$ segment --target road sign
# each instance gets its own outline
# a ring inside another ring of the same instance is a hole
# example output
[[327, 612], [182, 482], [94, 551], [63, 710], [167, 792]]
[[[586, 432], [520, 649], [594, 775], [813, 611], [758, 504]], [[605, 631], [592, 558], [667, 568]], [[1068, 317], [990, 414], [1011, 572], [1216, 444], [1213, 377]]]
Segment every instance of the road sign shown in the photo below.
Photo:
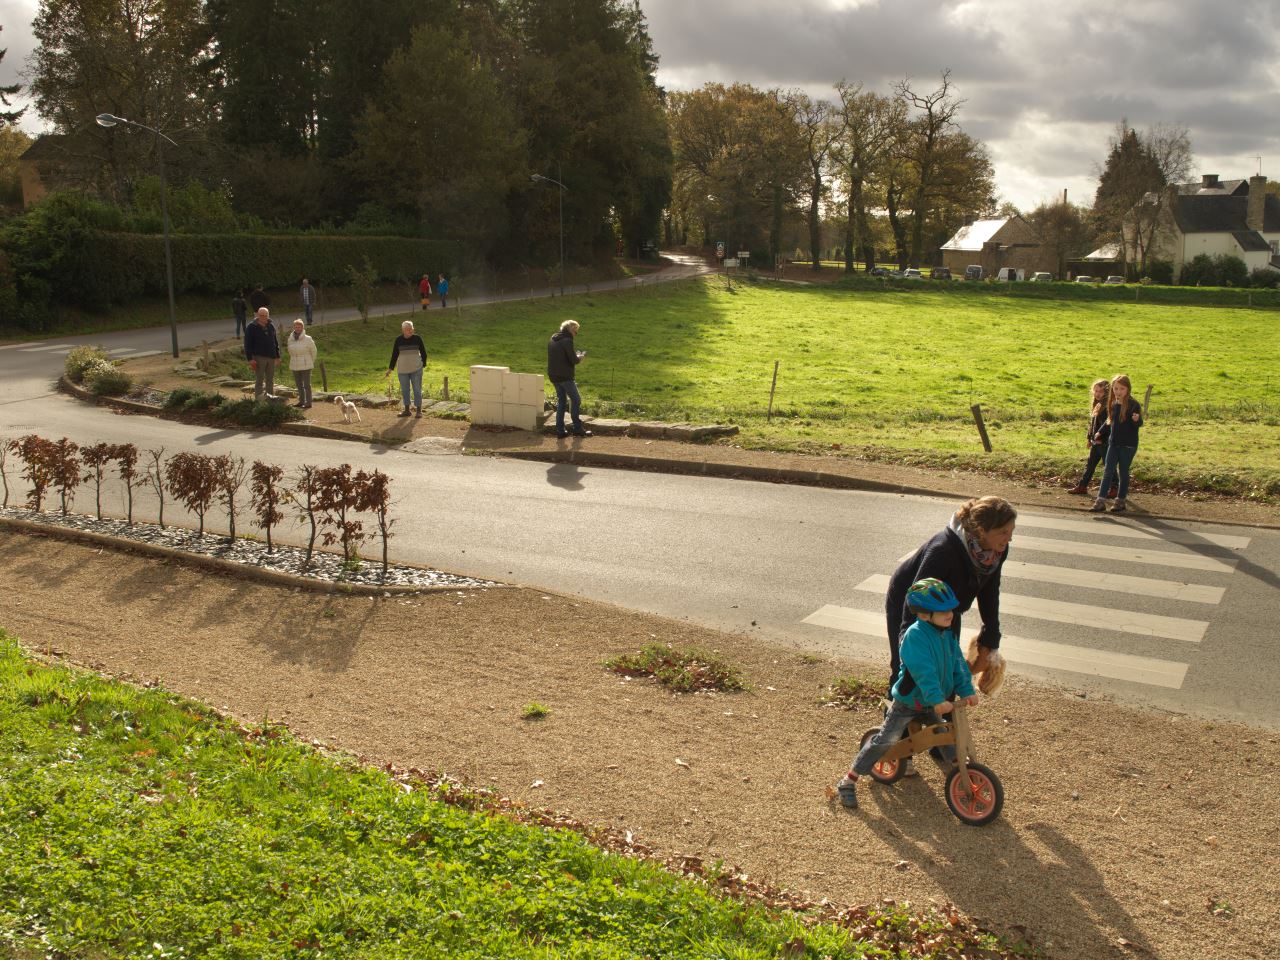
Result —
[[728, 268], [731, 267], [739, 267], [739, 260], [735, 258], [728, 258], [724, 260], [724, 266]]
[[750, 251], [749, 250], [745, 251], [738, 251], [737, 257], [744, 260], [749, 259], [750, 255]]
[[723, 241], [716, 242], [716, 255], [718, 259], [724, 259], [725, 255], [725, 245]]

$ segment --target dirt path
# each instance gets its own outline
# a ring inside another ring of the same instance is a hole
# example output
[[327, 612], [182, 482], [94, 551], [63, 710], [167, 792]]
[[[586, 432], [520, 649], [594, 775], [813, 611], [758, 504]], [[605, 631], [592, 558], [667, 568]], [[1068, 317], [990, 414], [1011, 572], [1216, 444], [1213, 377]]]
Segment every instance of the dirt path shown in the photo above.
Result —
[[[848, 713], [817, 704], [827, 682], [861, 665], [803, 657], [755, 641], [583, 601], [529, 590], [453, 593], [407, 600], [326, 598], [54, 540], [0, 533], [0, 625], [28, 644], [113, 673], [151, 679], [242, 717], [283, 719], [298, 733], [380, 760], [448, 772], [593, 822], [625, 826], [659, 849], [724, 860], [789, 888], [853, 904], [888, 898], [947, 901], [1055, 957], [1272, 958], [1280, 951], [1280, 886], [1271, 868], [1280, 804], [1280, 740], [1275, 734], [1123, 709], [1012, 678], [1000, 698], [979, 708], [976, 734], [983, 759], [1002, 776], [1008, 797], [1002, 818], [986, 829], [965, 828], [947, 812], [935, 770], [891, 788], [869, 785], [856, 815], [833, 806], [825, 796], [875, 712]], [[714, 647], [745, 672], [754, 690], [738, 695], [675, 697], [646, 682], [626, 681], [599, 668], [601, 660], [655, 640]], [[545, 721], [521, 721], [522, 706], [535, 700], [551, 708]]]

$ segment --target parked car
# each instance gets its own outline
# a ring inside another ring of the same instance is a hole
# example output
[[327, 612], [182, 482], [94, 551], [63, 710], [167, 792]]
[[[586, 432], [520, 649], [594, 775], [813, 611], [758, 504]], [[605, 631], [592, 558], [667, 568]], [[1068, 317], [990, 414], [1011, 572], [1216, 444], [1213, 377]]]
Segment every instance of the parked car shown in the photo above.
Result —
[[964, 276], [965, 280], [978, 281], [984, 279], [984, 270], [982, 266], [977, 264], [966, 265]]
[[877, 266], [872, 268], [869, 272], [870, 276], [881, 277], [887, 277], [891, 275], [892, 271], [886, 267]]
[[1011, 267], [1005, 267], [1000, 269], [996, 272], [995, 279], [999, 282], [1015, 282], [1024, 279], [1024, 272], [1019, 269]]
[[1075, 277], [1074, 282], [1079, 283], [1096, 283], [1097, 281], [1095, 277], [1084, 275]]
[[923, 278], [922, 272], [918, 269], [914, 268], [908, 268], [902, 271], [901, 277], [905, 279], [922, 280]]
[[1103, 283], [1107, 284], [1116, 285], [1124, 285], [1126, 281], [1125, 277], [1117, 275], [1108, 275]]
[[1054, 278], [1051, 273], [1042, 271], [1033, 273], [1028, 282], [1052, 282]]
[[936, 280], [952, 280], [951, 270], [946, 267], [935, 267], [930, 270], [929, 279]]

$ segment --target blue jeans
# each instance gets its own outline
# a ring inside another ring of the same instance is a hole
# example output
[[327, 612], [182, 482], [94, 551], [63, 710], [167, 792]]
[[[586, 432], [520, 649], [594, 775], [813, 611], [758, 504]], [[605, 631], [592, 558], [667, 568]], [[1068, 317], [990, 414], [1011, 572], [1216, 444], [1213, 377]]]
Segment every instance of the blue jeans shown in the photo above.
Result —
[[398, 373], [404, 409], [410, 409], [410, 388], [412, 387], [414, 406], [421, 408], [422, 404], [422, 390], [423, 368], [419, 369], [411, 373]]
[[575, 381], [552, 382], [557, 394], [556, 425], [557, 434], [562, 435], [566, 433], [564, 424], [566, 405], [569, 405], [574, 432], [585, 429], [580, 419], [581, 398]]
[[1117, 446], [1109, 443], [1104, 464], [1104, 469], [1099, 496], [1105, 498], [1116, 479], [1117, 471], [1119, 475], [1118, 499], [1126, 499], [1130, 478], [1130, 468], [1138, 448], [1134, 446]]
[[1091, 482], [1098, 464], [1101, 462], [1107, 449], [1105, 445], [1099, 444], [1090, 447], [1087, 462], [1082, 476], [1078, 485], [1087, 489]]
[[304, 304], [305, 322], [308, 327], [312, 324], [313, 306], [310, 302]]
[[[853, 772], [862, 775], [869, 773], [886, 752], [900, 740], [910, 721], [916, 718], [928, 726], [942, 721], [932, 709], [918, 711], [912, 707], [895, 699], [878, 733], [868, 741], [855, 758], [852, 768]], [[949, 764], [955, 761], [954, 746], [937, 747]]]

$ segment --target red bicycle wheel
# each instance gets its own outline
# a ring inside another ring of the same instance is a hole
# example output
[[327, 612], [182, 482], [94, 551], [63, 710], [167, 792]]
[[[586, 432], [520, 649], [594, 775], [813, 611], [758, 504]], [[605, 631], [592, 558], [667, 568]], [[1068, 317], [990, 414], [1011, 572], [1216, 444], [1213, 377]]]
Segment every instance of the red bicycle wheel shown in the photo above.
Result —
[[968, 783], [962, 778], [958, 767], [951, 772], [947, 779], [945, 790], [946, 801], [953, 814], [965, 824], [973, 826], [984, 826], [996, 818], [1001, 811], [1004, 799], [1003, 788], [996, 774], [984, 765], [971, 762], [967, 764]]
[[[869, 773], [871, 777], [881, 783], [890, 784], [897, 782], [905, 775], [905, 764], [899, 760], [881, 760], [874, 765]], [[865, 732], [860, 742], [860, 750], [873, 737], [879, 733], [879, 728], [873, 728]]]

